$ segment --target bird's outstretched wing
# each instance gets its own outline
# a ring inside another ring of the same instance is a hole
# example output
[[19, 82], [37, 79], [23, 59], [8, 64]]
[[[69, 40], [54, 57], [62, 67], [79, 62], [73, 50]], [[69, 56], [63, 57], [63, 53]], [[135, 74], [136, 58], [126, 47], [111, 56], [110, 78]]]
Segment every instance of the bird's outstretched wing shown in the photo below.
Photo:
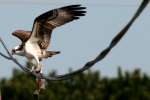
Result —
[[15, 36], [20, 39], [23, 43], [27, 41], [29, 38], [31, 34], [31, 31], [17, 30], [13, 32], [12, 35]]
[[33, 43], [37, 42], [41, 49], [47, 49], [50, 43], [51, 34], [53, 29], [57, 27], [65, 24], [71, 21], [79, 19], [80, 16], [84, 16], [86, 12], [85, 10], [84, 12], [85, 7], [81, 7], [81, 5], [69, 5], [71, 6], [67, 6], [56, 9], [54, 9], [43, 14], [35, 18], [33, 26], [32, 33], [30, 36], [29, 41], [31, 41]]

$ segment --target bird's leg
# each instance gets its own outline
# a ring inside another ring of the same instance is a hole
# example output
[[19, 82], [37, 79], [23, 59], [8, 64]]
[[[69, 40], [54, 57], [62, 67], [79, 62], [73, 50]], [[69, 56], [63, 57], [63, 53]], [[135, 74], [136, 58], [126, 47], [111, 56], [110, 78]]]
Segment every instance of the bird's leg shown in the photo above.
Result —
[[31, 72], [34, 72], [36, 68], [36, 65], [35, 64], [31, 62], [32, 66], [31, 68]]
[[33, 59], [32, 58], [28, 58], [28, 66], [26, 66], [32, 69], [33, 69], [34, 65], [32, 61]]
[[[36, 89], [34, 93], [39, 94], [41, 90], [45, 90], [46, 86], [45, 87], [46, 84], [45, 79], [37, 78], [36, 81]], [[42, 69], [41, 68], [39, 72], [42, 73]]]
[[40, 65], [39, 59], [35, 56], [33, 56], [34, 58], [35, 63], [31, 70], [32, 72], [35, 71], [36, 73], [40, 73], [42, 65], [41, 63]]
[[[38, 93], [42, 90], [45, 90], [45, 79], [37, 78], [36, 81], [36, 89], [34, 93], [36, 94], [40, 94]], [[42, 64], [40, 64], [39, 59], [35, 57], [34, 58], [34, 59], [36, 63], [32, 70], [36, 72], [37, 73], [42, 73]]]
[[35, 68], [35, 72], [37, 73], [41, 73], [42, 64], [38, 63], [36, 67]]
[[28, 58], [28, 67], [31, 68], [31, 72], [33, 72], [35, 68], [35, 64], [33, 62], [33, 58]]

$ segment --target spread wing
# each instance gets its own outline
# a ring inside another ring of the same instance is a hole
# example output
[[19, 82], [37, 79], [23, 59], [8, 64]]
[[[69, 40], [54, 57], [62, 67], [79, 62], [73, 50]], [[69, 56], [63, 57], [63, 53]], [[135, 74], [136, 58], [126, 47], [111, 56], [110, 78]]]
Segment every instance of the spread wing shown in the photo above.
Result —
[[17, 30], [13, 32], [12, 35], [15, 36], [20, 39], [23, 43], [27, 41], [29, 38], [31, 34], [31, 31]]
[[71, 6], [67, 6], [56, 9], [54, 9], [43, 14], [37, 17], [36, 18], [34, 21], [32, 32], [31, 37], [30, 35], [29, 41], [33, 43], [37, 42], [41, 49], [47, 49], [50, 43], [51, 34], [53, 29], [57, 27], [65, 24], [74, 20], [80, 19], [79, 18], [80, 16], [84, 16], [86, 12], [85, 10], [84, 12], [85, 7], [81, 7], [81, 5], [69, 5]]

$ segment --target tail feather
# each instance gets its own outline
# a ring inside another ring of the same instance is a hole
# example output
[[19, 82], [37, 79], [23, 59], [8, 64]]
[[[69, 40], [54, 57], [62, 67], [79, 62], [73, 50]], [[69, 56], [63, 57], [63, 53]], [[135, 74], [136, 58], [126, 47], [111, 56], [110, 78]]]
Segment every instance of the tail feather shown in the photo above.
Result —
[[45, 58], [52, 57], [53, 55], [60, 54], [60, 51], [46, 51], [45, 56]]

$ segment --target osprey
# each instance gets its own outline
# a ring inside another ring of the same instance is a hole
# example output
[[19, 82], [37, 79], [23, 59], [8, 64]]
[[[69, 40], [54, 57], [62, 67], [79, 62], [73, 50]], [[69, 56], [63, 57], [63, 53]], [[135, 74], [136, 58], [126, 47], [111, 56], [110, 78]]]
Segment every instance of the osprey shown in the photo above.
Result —
[[35, 18], [33, 25], [32, 31], [17, 30], [11, 34], [19, 38], [22, 42], [19, 46], [16, 46], [16, 47], [12, 49], [12, 54], [14, 54], [27, 57], [28, 60], [30, 61], [35, 60], [35, 63], [33, 68], [32, 66], [32, 71], [36, 71], [37, 72], [41, 71], [41, 66], [40, 61], [44, 58], [52, 57], [52, 56], [61, 53], [58, 51], [47, 51], [48, 48], [50, 43], [51, 36], [53, 29], [54, 29], [59, 26], [63, 25], [74, 20], [80, 19], [79, 18], [80, 16], [84, 16], [86, 12], [85, 10], [84, 12], [85, 7], [83, 7], [80, 5], [69, 5], [71, 6], [67, 6], [51, 10], [42, 14], [39, 16]]

